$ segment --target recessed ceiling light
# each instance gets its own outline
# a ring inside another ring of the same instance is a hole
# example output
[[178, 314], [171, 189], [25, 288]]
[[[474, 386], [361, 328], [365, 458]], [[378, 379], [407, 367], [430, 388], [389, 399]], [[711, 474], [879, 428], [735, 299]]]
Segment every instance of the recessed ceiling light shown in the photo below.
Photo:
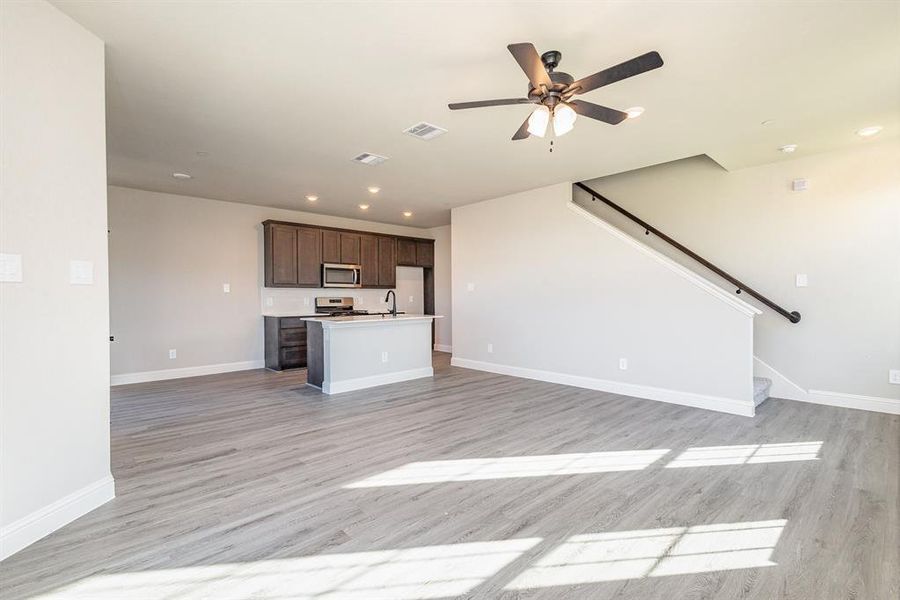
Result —
[[306, 198], [308, 201], [313, 202], [317, 201], [318, 200], [318, 196], [316, 195], [307, 195]]
[[182, 180], [187, 180], [192, 178], [193, 177], [189, 174], [180, 172], [176, 172], [172, 174], [173, 178], [179, 179]]
[[375, 186], [371, 186], [367, 188], [369, 192], [373, 194], [377, 194], [380, 190], [382, 188]]
[[779, 148], [779, 151], [783, 153], [792, 153], [796, 151], [798, 147], [796, 144], [789, 144], [783, 146]]
[[359, 207], [361, 210], [365, 210], [369, 209], [369, 205], [367, 204], [360, 204]]
[[864, 137], [868, 137], [873, 136], [879, 133], [883, 128], [882, 126], [869, 126], [860, 129], [856, 131], [857, 135]]
[[404, 217], [412, 217], [413, 213], [409, 211], [404, 211], [403, 214]]
[[626, 110], [629, 119], [633, 119], [639, 117], [645, 112], [645, 108], [637, 106], [639, 107], [633, 107]]

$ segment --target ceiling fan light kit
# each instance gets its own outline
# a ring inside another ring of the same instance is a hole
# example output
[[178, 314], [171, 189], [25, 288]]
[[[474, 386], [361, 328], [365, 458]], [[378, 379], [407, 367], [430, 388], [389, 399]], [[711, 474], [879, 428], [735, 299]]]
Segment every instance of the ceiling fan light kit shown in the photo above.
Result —
[[534, 46], [529, 43], [509, 44], [508, 49], [529, 80], [528, 97], [457, 103], [447, 105], [452, 110], [521, 104], [535, 104], [539, 105], [513, 135], [512, 140], [524, 139], [530, 136], [544, 137], [548, 125], [552, 119], [555, 136], [560, 136], [572, 130], [578, 115], [615, 125], [630, 117], [628, 113], [580, 100], [572, 100], [573, 96], [585, 93], [612, 83], [661, 67], [663, 62], [659, 54], [653, 51], [578, 80], [566, 73], [555, 71], [562, 57], [560, 51], [548, 51], [539, 56]]

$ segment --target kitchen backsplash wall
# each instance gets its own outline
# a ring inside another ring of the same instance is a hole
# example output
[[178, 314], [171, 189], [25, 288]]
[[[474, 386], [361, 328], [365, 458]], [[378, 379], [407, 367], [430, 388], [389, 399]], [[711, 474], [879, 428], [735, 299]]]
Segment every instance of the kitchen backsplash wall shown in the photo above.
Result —
[[[354, 297], [354, 308], [371, 312], [382, 312], [390, 310], [389, 304], [384, 301], [388, 289], [353, 289], [331, 288], [322, 289], [302, 288], [268, 288], [262, 287], [260, 291], [261, 310], [263, 315], [297, 315], [312, 314], [315, 310], [315, 297]], [[414, 267], [398, 267], [396, 293], [398, 311], [410, 313], [424, 313], [423, 294], [424, 290], [423, 269]]]

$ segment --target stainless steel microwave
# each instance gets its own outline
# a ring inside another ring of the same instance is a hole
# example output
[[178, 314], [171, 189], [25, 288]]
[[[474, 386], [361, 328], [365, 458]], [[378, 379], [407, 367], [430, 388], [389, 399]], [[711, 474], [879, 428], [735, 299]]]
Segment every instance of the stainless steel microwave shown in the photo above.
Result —
[[322, 280], [324, 288], [349, 288], [362, 287], [361, 278], [361, 265], [345, 264], [325, 263], [322, 267]]

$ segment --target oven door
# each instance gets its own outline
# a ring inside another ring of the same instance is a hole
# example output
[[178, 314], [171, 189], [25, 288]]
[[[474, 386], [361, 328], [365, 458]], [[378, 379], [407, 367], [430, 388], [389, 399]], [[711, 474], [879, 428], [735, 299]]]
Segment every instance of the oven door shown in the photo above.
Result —
[[359, 265], [324, 263], [322, 269], [322, 275], [323, 287], [328, 288], [352, 288], [361, 287], [361, 268]]

